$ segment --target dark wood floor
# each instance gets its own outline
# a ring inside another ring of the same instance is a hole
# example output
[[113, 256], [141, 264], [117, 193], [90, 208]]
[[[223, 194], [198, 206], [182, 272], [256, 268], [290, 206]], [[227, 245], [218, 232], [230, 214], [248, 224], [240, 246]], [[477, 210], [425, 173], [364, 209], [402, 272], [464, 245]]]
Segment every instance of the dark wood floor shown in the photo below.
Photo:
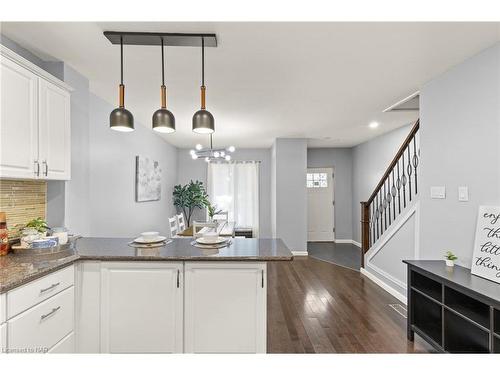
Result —
[[406, 340], [406, 320], [387, 305], [400, 302], [358, 272], [313, 258], [297, 257], [292, 262], [268, 262], [268, 316], [267, 353], [399, 353], [432, 351], [431, 347], [416, 336], [415, 344]]

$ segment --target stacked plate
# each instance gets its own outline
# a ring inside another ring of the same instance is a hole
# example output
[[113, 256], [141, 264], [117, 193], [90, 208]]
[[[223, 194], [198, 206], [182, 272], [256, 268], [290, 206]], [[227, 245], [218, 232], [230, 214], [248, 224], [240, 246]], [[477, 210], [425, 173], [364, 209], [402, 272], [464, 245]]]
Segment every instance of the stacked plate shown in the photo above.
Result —
[[167, 240], [167, 237], [159, 235], [159, 232], [143, 232], [140, 237], [135, 238], [130, 244], [139, 247], [149, 247], [162, 246], [164, 245], [166, 240]]
[[203, 237], [197, 238], [191, 242], [192, 245], [198, 248], [205, 249], [219, 249], [230, 245], [231, 243], [230, 239], [226, 237], [214, 236], [205, 236], [207, 237]]

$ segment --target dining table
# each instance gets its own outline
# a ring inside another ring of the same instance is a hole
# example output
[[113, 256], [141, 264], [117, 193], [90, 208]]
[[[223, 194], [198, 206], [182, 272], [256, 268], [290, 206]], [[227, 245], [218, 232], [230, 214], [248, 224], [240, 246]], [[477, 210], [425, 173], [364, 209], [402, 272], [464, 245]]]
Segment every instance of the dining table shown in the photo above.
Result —
[[[202, 235], [202, 234], [213, 231], [217, 231], [218, 235], [222, 237], [234, 237], [235, 231], [235, 222], [224, 221], [217, 223], [217, 227], [208, 226], [204, 227], [198, 231], [198, 234]], [[194, 226], [191, 225], [183, 231], [178, 233], [177, 236], [188, 237], [193, 237], [193, 230]], [[200, 226], [199, 222], [197, 225]]]

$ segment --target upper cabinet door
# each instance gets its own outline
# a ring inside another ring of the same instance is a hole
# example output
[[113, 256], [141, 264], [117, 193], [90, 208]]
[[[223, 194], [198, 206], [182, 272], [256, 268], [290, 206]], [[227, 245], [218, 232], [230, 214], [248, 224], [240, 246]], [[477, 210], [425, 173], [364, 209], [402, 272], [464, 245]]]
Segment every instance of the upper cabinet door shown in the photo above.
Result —
[[39, 146], [40, 178], [60, 180], [70, 180], [71, 157], [70, 148], [70, 93], [51, 83], [40, 78], [39, 83]]
[[103, 262], [101, 268], [101, 353], [181, 353], [183, 349], [183, 266], [181, 262]]
[[40, 167], [37, 163], [38, 151], [38, 129], [37, 96], [38, 77], [33, 73], [7, 58], [2, 57], [1, 62], [0, 84], [1, 88], [1, 99], [0, 110], [1, 114], [0, 127], [0, 177], [9, 178], [36, 178]]
[[266, 263], [226, 262], [185, 262], [185, 333], [184, 344], [186, 353], [266, 353]]

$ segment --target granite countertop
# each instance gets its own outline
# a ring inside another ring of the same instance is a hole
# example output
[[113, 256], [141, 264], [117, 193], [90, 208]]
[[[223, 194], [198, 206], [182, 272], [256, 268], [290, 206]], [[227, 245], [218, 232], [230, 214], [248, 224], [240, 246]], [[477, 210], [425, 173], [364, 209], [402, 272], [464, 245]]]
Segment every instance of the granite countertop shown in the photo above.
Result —
[[99, 238], [85, 237], [77, 240], [73, 250], [49, 255], [24, 255], [10, 254], [0, 258], [0, 294], [67, 266], [79, 260], [124, 261], [288, 261], [293, 259], [293, 255], [281, 239], [253, 239], [233, 238], [230, 246], [215, 250], [206, 250], [191, 246], [192, 238], [176, 238], [164, 246], [155, 248], [137, 248], [129, 246], [130, 238]]

